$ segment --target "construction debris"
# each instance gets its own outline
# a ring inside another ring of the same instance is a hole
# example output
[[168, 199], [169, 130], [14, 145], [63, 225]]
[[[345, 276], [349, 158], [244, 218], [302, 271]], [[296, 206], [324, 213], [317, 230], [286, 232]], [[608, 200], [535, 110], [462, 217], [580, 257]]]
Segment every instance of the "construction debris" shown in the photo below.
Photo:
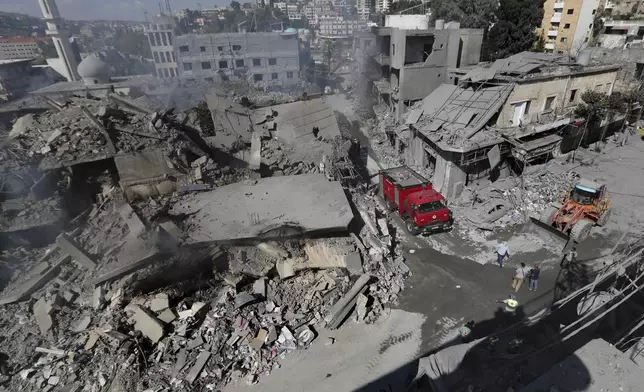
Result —
[[[21, 242], [8, 249], [18, 268], [2, 293], [0, 322], [13, 326], [2, 331], [12, 367], [29, 369], [9, 381], [12, 390], [51, 390], [62, 386], [88, 390], [108, 389], [117, 381], [122, 390], [201, 389], [216, 390], [239, 380], [253, 384], [277, 367], [287, 354], [314, 344], [320, 328], [337, 328], [354, 313], [361, 322], [374, 323], [386, 306], [394, 303], [408, 273], [400, 252], [385, 236], [394, 236], [383, 219], [375, 220], [373, 199], [360, 185], [349, 154], [354, 143], [339, 136], [332, 111], [320, 101], [302, 102], [251, 111], [225, 102], [207, 112], [212, 121], [204, 121], [204, 109], [181, 113], [169, 109], [154, 111], [111, 92], [106, 100], [74, 97], [71, 102], [50, 104], [56, 109], [17, 122], [15, 136], [0, 155], [0, 164], [34, 181], [2, 204], [2, 222], [9, 222], [7, 232], [24, 234], [45, 224], [55, 237], [30, 247]], [[368, 211], [364, 218], [373, 219], [362, 232], [349, 233], [353, 201]], [[82, 184], [90, 184], [86, 201], [76, 197]], [[233, 131], [224, 119], [232, 116], [240, 120]], [[298, 110], [306, 112], [306, 121], [298, 120]], [[27, 163], [38, 169], [26, 176]], [[54, 365], [64, 359], [67, 366]]]

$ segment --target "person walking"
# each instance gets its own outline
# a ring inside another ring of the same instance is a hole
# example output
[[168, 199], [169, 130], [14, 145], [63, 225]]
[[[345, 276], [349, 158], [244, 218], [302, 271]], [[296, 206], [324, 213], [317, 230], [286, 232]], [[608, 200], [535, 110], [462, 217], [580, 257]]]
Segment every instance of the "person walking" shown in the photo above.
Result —
[[508, 260], [510, 258], [508, 246], [506, 242], [503, 242], [496, 246], [497, 256], [497, 262], [502, 269], [503, 266], [503, 261], [507, 256]]
[[525, 263], [522, 262], [520, 265], [516, 270], [513, 278], [512, 287], [515, 291], [515, 292], [519, 292], [518, 291], [526, 277], [528, 271], [527, 270]]
[[536, 291], [537, 289], [539, 279], [540, 275], [540, 266], [535, 264], [533, 268], [530, 270], [529, 277], [529, 290], [532, 291]]

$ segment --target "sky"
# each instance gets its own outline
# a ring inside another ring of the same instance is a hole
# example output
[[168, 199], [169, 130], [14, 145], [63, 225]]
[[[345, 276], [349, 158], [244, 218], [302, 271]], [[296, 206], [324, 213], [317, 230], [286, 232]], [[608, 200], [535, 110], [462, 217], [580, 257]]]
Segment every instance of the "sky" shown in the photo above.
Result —
[[[144, 20], [144, 11], [148, 11], [148, 18], [156, 15], [159, 11], [158, 0], [55, 0], [62, 17], [66, 19], [77, 20]], [[37, 0], [0, 0], [0, 11], [27, 14], [38, 17], [42, 16]], [[226, 0], [170, 0], [171, 9], [175, 10], [188, 8], [197, 10], [199, 2], [202, 8], [210, 8], [216, 4], [223, 5], [231, 2]], [[164, 5], [166, 0], [160, 0]]]

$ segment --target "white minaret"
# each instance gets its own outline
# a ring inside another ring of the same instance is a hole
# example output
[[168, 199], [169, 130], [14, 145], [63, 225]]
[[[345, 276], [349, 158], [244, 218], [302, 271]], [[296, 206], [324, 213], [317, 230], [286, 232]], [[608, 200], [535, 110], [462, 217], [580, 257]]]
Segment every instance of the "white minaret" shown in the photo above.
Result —
[[80, 80], [77, 71], [77, 63], [73, 53], [69, 39], [69, 35], [65, 29], [61, 28], [61, 18], [55, 0], [38, 0], [42, 12], [47, 25], [46, 35], [51, 36], [61, 63], [60, 69], [64, 71], [64, 76], [70, 81], [75, 81]]

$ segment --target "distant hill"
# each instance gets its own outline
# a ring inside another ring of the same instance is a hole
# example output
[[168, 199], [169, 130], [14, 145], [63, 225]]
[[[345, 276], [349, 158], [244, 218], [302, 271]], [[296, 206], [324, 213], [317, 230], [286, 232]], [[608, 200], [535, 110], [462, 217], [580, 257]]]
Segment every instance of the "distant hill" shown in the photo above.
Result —
[[45, 22], [40, 18], [34, 17], [29, 15], [16, 13], [0, 12], [0, 36], [28, 36], [35, 32], [44, 32], [45, 28]]

